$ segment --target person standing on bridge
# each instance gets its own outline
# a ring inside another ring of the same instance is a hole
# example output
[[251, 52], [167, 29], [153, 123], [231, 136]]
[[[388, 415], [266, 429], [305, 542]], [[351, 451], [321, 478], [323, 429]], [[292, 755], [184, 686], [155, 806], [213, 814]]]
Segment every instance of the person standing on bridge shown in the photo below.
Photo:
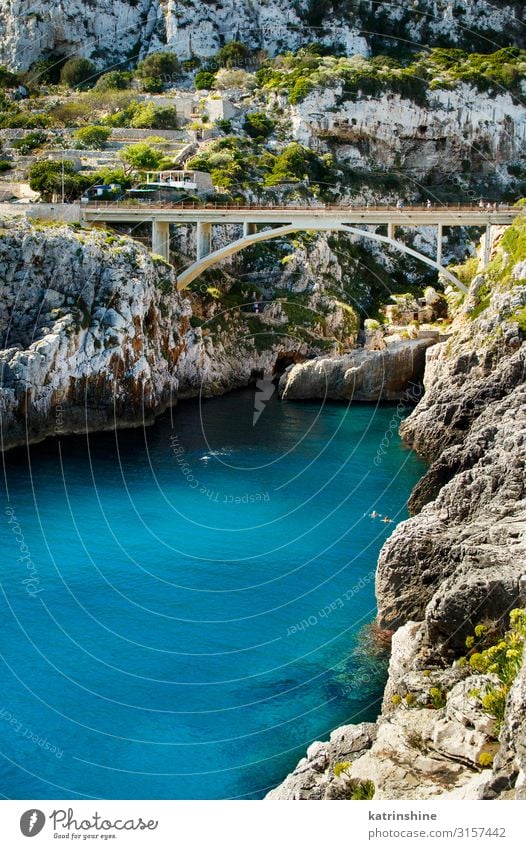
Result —
[[400, 199], [397, 201], [396, 208], [400, 211], [402, 211], [404, 206], [404, 203], [402, 199]]

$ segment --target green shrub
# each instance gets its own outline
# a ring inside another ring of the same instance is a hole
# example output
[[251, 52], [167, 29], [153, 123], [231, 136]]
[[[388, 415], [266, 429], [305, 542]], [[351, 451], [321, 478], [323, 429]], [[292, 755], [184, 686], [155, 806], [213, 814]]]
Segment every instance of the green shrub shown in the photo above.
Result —
[[431, 687], [429, 694], [429, 699], [431, 706], [435, 709], [440, 709], [444, 707], [446, 703], [446, 693], [442, 688], [438, 687]]
[[364, 322], [364, 329], [368, 331], [374, 331], [380, 329], [381, 325], [380, 322], [375, 319], [366, 319]]
[[190, 72], [199, 69], [201, 65], [201, 61], [199, 57], [193, 56], [189, 59], [181, 61], [181, 69], [185, 72]]
[[142, 82], [142, 90], [151, 93], [158, 93], [162, 92], [164, 88], [164, 84], [163, 80], [159, 77], [144, 77], [141, 82]]
[[253, 112], [246, 115], [243, 128], [247, 134], [253, 138], [264, 139], [271, 135], [275, 127], [275, 122], [271, 119], [263, 112]]
[[0, 128], [28, 129], [45, 128], [51, 126], [53, 120], [47, 115], [42, 113], [23, 111], [16, 108], [0, 114]]
[[289, 96], [289, 102], [293, 105], [303, 100], [313, 89], [313, 84], [307, 77], [300, 77], [295, 80], [290, 89]]
[[209, 90], [214, 87], [215, 79], [215, 73], [205, 70], [201, 70], [196, 73], [194, 81], [195, 89], [198, 90], [204, 89]]
[[526, 335], [526, 307], [521, 307], [523, 308], [518, 308], [511, 314], [510, 319], [518, 324], [519, 328], [524, 335]]
[[24, 138], [15, 140], [12, 143], [12, 147], [23, 155], [26, 155], [32, 151], [42, 146], [48, 141], [48, 137], [46, 133], [39, 131], [38, 131], [27, 134]]
[[131, 168], [140, 171], [149, 169], [154, 170], [159, 169], [164, 158], [162, 153], [144, 142], [142, 142], [128, 146], [119, 152], [119, 158]]
[[2, 65], [0, 65], [0, 87], [4, 88], [13, 87], [19, 84], [19, 79], [18, 75], [10, 71]]
[[161, 51], [149, 55], [137, 65], [137, 75], [144, 79], [158, 78], [161, 82], [167, 82], [176, 79], [180, 72], [179, 62], [177, 56], [172, 52]]
[[130, 188], [132, 184], [132, 181], [128, 175], [126, 175], [123, 168], [116, 168], [106, 167], [95, 173], [90, 175], [91, 182], [92, 186], [98, 184], [102, 185], [117, 184], [124, 188]]
[[0, 173], [6, 172], [6, 171], [10, 170], [13, 166], [13, 164], [9, 161], [5, 159], [0, 159]]
[[375, 784], [370, 780], [363, 781], [358, 781], [351, 795], [351, 800], [373, 800], [375, 793]]
[[131, 73], [113, 70], [105, 73], [97, 80], [95, 87], [95, 91], [105, 92], [113, 90], [122, 90], [127, 89], [131, 86], [132, 77]]
[[226, 119], [217, 119], [215, 123], [218, 129], [222, 132], [226, 134], [230, 133], [232, 130], [232, 124], [230, 120]]
[[106, 143], [111, 135], [112, 130], [102, 126], [92, 125], [78, 129], [74, 134], [74, 137], [81, 142], [83, 146], [89, 149], [104, 149]]
[[244, 64], [250, 53], [250, 49], [245, 45], [238, 41], [232, 41], [223, 46], [216, 55], [216, 61], [221, 65], [228, 67], [234, 67], [237, 65]]
[[514, 609], [510, 614], [510, 629], [499, 639], [492, 636], [493, 632], [484, 625], [484, 630], [480, 630], [473, 641], [468, 637], [466, 641], [467, 647], [471, 650], [468, 659], [470, 669], [481, 674], [491, 673], [496, 675], [500, 684], [488, 686], [485, 691], [479, 695], [484, 710], [496, 719], [498, 729], [501, 725], [504, 717], [507, 696], [512, 684], [521, 668], [526, 634], [526, 610]]
[[71, 88], [75, 88], [94, 80], [96, 69], [94, 64], [87, 59], [82, 57], [73, 57], [66, 61], [61, 70], [60, 77], [61, 82]]
[[147, 103], [138, 107], [131, 118], [130, 122], [132, 127], [136, 128], [153, 129], [175, 129], [178, 123], [177, 118], [177, 113], [175, 107], [161, 106], [156, 106], [152, 103]]

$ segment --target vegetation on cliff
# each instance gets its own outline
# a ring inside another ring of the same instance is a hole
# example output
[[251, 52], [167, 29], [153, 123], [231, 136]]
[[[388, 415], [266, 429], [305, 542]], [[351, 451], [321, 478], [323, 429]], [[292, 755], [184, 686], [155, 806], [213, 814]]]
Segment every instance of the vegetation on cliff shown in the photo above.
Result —
[[294, 104], [302, 100], [314, 89], [341, 85], [341, 99], [351, 100], [360, 97], [379, 97], [391, 92], [425, 106], [429, 93], [436, 89], [453, 89], [462, 84], [471, 85], [481, 92], [496, 94], [505, 90], [519, 97], [526, 72], [526, 52], [517, 48], [505, 48], [490, 54], [470, 54], [458, 49], [437, 48], [424, 52], [408, 63], [381, 54], [370, 58], [357, 55], [351, 57], [328, 55], [323, 45], [311, 44], [295, 53], [288, 53], [268, 61], [256, 74], [256, 80], [263, 90], [287, 94], [290, 103]]
[[[526, 274], [526, 214], [519, 216], [511, 225], [506, 228], [496, 243], [492, 258], [487, 266], [480, 271], [477, 257], [471, 257], [463, 264], [452, 269], [466, 285], [473, 286], [472, 294], [473, 304], [467, 313], [470, 319], [475, 320], [490, 308], [492, 295], [511, 291], [523, 287]], [[508, 309], [501, 313], [501, 321], [516, 322], [524, 338], [526, 338], [526, 305], [521, 302], [515, 303], [511, 300], [507, 300]]]

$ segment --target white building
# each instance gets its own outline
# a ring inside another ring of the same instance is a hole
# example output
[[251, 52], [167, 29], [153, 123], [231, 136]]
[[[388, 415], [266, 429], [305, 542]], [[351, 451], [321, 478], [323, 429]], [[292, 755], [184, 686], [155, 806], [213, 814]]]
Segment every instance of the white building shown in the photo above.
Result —
[[179, 189], [200, 195], [205, 195], [214, 192], [212, 180], [209, 173], [205, 172], [183, 170], [179, 171], [169, 170], [157, 172], [149, 172], [147, 175], [147, 185], [153, 189]]

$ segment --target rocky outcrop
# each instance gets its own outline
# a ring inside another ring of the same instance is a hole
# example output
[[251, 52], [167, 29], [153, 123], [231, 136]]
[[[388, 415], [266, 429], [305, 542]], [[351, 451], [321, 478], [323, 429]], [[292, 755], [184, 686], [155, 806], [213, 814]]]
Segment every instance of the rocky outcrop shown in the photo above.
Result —
[[323, 399], [373, 402], [378, 401], [393, 401], [407, 398], [408, 386], [412, 384], [418, 385], [423, 376], [426, 350], [434, 341], [428, 339], [411, 341], [395, 342], [382, 351], [355, 350], [341, 357], [328, 358], [322, 357], [291, 367], [280, 380], [279, 391], [283, 400]]
[[526, 455], [526, 385], [520, 383], [526, 373], [526, 351], [524, 347], [510, 358], [508, 365], [520, 381], [506, 397], [489, 404], [472, 425], [463, 443], [446, 448], [417, 487], [413, 502], [437, 495], [418, 515], [400, 525], [382, 549], [377, 570], [377, 592], [380, 625], [394, 629], [408, 619], [426, 619], [429, 639], [453, 649], [459, 648], [478, 621], [498, 618], [512, 607], [526, 602], [526, 586], [522, 582], [525, 566], [526, 517], [524, 463]]
[[375, 723], [360, 723], [362, 724], [342, 726], [332, 733], [327, 743], [315, 742], [309, 748], [305, 757], [300, 761], [295, 769], [280, 786], [267, 795], [266, 799], [302, 800], [344, 799], [348, 797], [346, 777], [337, 776], [333, 768], [339, 764], [351, 762], [365, 754], [371, 747], [376, 737], [377, 729]]
[[[473, 279], [468, 296], [458, 309], [451, 339], [428, 350], [424, 397], [401, 427], [403, 437], [432, 461], [429, 470], [412, 494], [411, 505], [416, 515], [398, 526], [381, 551], [377, 572], [378, 626], [394, 631], [388, 679], [374, 743], [346, 771], [347, 781], [373, 781], [376, 799], [526, 798], [526, 661], [507, 696], [501, 729], [480, 697], [500, 683], [494, 671], [478, 674], [470, 665], [459, 661], [479, 622], [495, 623], [495, 635], [507, 627], [510, 609], [526, 606], [526, 351], [524, 318], [526, 301], [523, 240], [526, 224], [519, 219], [493, 246], [492, 263]], [[298, 775], [295, 771], [272, 796], [286, 799], [292, 781], [299, 799]], [[303, 764], [305, 777], [310, 787], [314, 773]]]

